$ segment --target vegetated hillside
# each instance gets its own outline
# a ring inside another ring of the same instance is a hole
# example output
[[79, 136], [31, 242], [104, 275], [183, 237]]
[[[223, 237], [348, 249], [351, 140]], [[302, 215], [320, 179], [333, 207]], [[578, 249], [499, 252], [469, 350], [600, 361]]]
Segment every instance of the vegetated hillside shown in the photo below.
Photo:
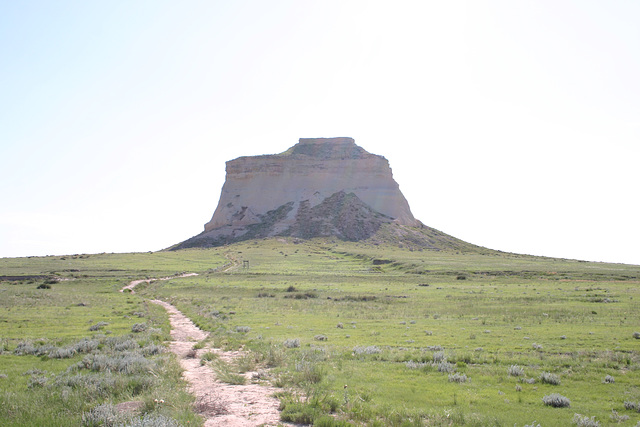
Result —
[[[211, 334], [215, 345], [249, 352], [243, 363], [224, 367], [230, 374], [259, 369], [261, 380], [281, 387], [282, 417], [286, 421], [329, 425], [503, 425], [571, 425], [575, 413], [607, 424], [625, 420], [630, 426], [640, 421], [639, 405], [640, 361], [640, 266], [585, 262], [510, 254], [473, 247], [452, 239], [448, 250], [385, 243], [384, 234], [396, 232], [383, 224], [376, 235], [362, 241], [343, 241], [336, 237], [306, 239], [287, 237], [256, 239], [217, 248], [138, 254], [106, 254], [10, 259], [0, 259], [0, 276], [14, 276], [0, 283], [0, 420], [3, 425], [79, 425], [81, 416], [102, 404], [139, 399], [148, 402], [143, 411], [192, 422], [175, 368], [161, 355], [143, 356], [167, 337], [166, 314], [145, 302], [156, 297], [171, 302]], [[144, 380], [138, 372], [107, 373], [68, 369], [87, 358], [124, 357], [115, 346], [150, 360], [137, 362], [154, 370], [153, 379]], [[134, 278], [161, 277], [186, 271], [200, 275], [140, 285], [135, 295], [118, 293], [119, 288]], [[33, 355], [40, 351], [70, 354], [70, 358], [60, 359]], [[131, 331], [135, 324], [147, 324], [146, 336]], [[84, 352], [94, 344], [99, 352], [94, 357]], [[180, 401], [164, 407], [153, 400]]]

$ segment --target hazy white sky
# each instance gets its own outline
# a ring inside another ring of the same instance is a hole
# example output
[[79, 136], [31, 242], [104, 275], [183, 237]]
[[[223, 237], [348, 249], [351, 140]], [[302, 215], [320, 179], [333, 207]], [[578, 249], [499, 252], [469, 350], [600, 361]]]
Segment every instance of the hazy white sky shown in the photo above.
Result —
[[224, 162], [240, 156], [283, 152], [301, 137], [351, 136], [367, 151], [386, 156], [415, 216], [426, 224], [472, 243], [504, 251], [580, 259], [640, 264], [638, 209], [640, 130], [640, 1], [577, 1], [299, 1], [32, 1], [0, 2], [0, 256], [10, 256], [159, 250], [199, 233], [215, 210], [225, 175]]

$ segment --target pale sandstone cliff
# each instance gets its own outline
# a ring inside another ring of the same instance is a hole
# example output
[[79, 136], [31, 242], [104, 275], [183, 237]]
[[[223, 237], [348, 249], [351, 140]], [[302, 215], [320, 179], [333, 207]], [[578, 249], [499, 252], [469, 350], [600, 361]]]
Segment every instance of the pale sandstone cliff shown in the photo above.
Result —
[[210, 222], [205, 225], [205, 232], [224, 226], [244, 226], [261, 222], [258, 216], [290, 202], [295, 204], [281, 227], [292, 226], [301, 202], [308, 202], [312, 208], [336, 192], [353, 193], [374, 210], [390, 217], [399, 224], [414, 226], [420, 225], [413, 216], [407, 202], [393, 178], [388, 162], [384, 157], [372, 154], [357, 146], [352, 138], [302, 138], [297, 144], [282, 154], [237, 158], [226, 163], [226, 178], [217, 208]]
[[204, 232], [175, 246], [170, 249], [217, 246], [252, 239], [277, 236], [287, 236], [299, 238], [332, 237], [352, 241], [370, 240], [372, 244], [399, 244], [411, 247], [439, 250], [446, 249], [460, 250], [469, 246], [464, 242], [425, 226], [413, 216], [407, 202], [393, 178], [389, 163], [384, 157], [370, 153], [355, 144], [352, 138], [304, 138], [282, 154], [244, 157], [226, 162], [227, 174], [218, 205], [210, 222], [206, 223]]

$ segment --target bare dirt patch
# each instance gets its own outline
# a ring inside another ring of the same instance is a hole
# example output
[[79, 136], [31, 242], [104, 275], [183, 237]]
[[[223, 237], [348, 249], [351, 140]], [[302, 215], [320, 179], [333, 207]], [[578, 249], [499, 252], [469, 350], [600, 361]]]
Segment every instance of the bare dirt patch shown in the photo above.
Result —
[[184, 370], [183, 375], [188, 382], [190, 390], [196, 397], [196, 411], [205, 418], [205, 427], [220, 426], [254, 426], [263, 425], [268, 426], [283, 425], [279, 421], [279, 401], [272, 396], [277, 390], [276, 388], [250, 382], [256, 373], [249, 372], [244, 374], [247, 383], [243, 385], [237, 385], [227, 384], [219, 381], [214, 370], [208, 366], [200, 364], [200, 356], [206, 352], [214, 352], [221, 359], [225, 361], [232, 361], [243, 356], [242, 352], [227, 352], [207, 346], [194, 352], [193, 347], [195, 343], [208, 337], [208, 333], [201, 330], [171, 304], [158, 300], [150, 301], [163, 306], [169, 314], [172, 328], [171, 332], [172, 340], [170, 344], [170, 350], [178, 356], [181, 365]]

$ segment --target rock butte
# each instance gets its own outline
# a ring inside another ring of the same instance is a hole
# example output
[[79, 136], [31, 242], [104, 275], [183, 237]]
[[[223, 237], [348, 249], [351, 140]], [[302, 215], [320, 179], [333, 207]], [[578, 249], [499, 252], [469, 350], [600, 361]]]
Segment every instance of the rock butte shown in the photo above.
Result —
[[414, 226], [418, 224], [392, 175], [388, 162], [384, 157], [372, 154], [357, 146], [352, 138], [301, 138], [297, 144], [282, 154], [244, 157], [226, 162], [226, 178], [217, 208], [210, 222], [205, 225], [205, 232], [224, 226], [242, 226], [260, 222], [258, 216], [293, 201], [295, 205], [289, 214], [289, 220], [293, 220], [301, 202], [308, 200], [312, 208], [336, 192], [353, 193], [373, 209], [392, 218], [400, 224]]
[[[334, 138], [301, 138], [297, 144], [281, 154], [242, 157], [226, 162], [226, 178], [217, 207], [211, 220], [205, 224], [204, 232], [171, 248], [218, 246], [238, 241], [264, 237], [283, 236], [306, 238], [332, 236], [345, 240], [356, 241], [370, 238], [385, 224], [403, 228], [407, 227], [438, 232], [425, 226], [413, 216], [408, 203], [393, 178], [389, 162], [384, 157], [370, 153], [357, 145], [351, 137]], [[449, 242], [452, 238], [443, 234]]]

